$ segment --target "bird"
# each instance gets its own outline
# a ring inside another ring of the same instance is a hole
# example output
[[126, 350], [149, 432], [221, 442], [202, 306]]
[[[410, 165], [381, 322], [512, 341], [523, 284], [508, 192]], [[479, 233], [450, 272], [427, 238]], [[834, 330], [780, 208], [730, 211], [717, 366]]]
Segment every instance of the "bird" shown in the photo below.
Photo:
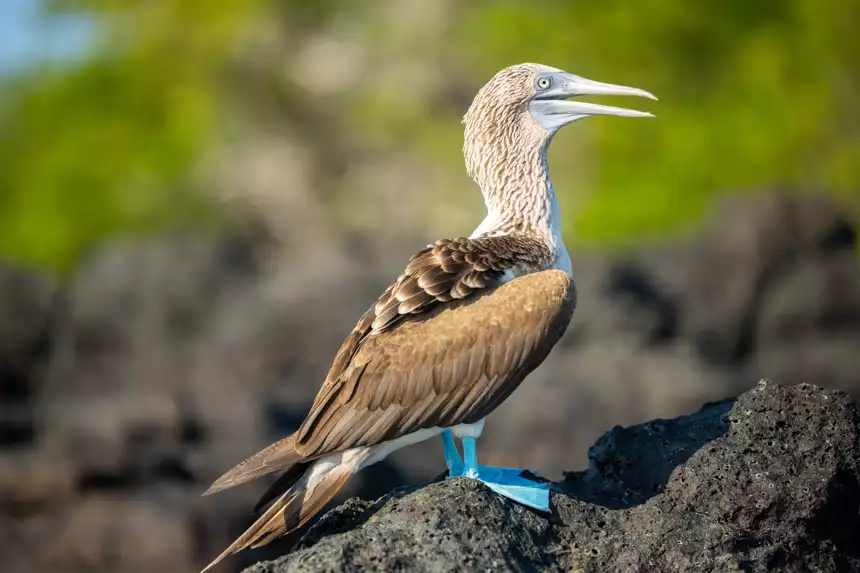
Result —
[[[488, 214], [469, 237], [437, 240], [412, 256], [399, 276], [364, 313], [342, 345], [300, 429], [239, 463], [215, 481], [205, 496], [275, 472], [283, 472], [254, 507], [263, 514], [203, 571], [242, 549], [259, 547], [302, 526], [322, 508], [356, 472], [405, 447], [440, 435], [449, 476], [476, 479], [500, 495], [545, 512], [549, 507], [549, 485], [523, 475], [523, 470], [478, 465], [476, 445], [486, 419], [546, 357], [565, 332], [577, 302], [570, 257], [562, 239], [561, 213], [549, 172], [547, 150], [559, 128], [589, 116], [653, 117], [651, 113], [573, 100], [578, 95], [615, 95], [658, 99], [642, 89], [597, 82], [542, 64], [526, 63], [501, 69], [480, 89], [463, 117], [465, 170], [482, 192]], [[461, 439], [462, 459], [454, 438]]]

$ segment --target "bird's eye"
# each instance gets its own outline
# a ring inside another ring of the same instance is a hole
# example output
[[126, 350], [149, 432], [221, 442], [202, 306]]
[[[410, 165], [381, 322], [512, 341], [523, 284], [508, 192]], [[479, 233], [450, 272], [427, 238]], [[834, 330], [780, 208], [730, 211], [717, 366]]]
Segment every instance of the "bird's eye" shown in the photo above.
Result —
[[545, 90], [551, 87], [552, 81], [550, 77], [546, 76], [542, 76], [537, 79], [536, 85], [539, 90]]

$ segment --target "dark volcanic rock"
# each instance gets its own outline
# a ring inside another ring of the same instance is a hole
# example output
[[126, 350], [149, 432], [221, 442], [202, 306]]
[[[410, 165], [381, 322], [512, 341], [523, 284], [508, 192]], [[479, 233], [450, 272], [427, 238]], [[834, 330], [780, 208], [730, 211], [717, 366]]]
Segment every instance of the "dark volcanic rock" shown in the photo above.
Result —
[[847, 395], [809, 385], [785, 387], [764, 381], [735, 400], [708, 405], [695, 414], [672, 420], [658, 420], [629, 428], [615, 428], [591, 448], [589, 470], [568, 475], [552, 497], [553, 513], [548, 517], [498, 497], [476, 482], [459, 479], [396, 492], [374, 503], [352, 500], [330, 513], [304, 537], [295, 551], [275, 562], [259, 563], [246, 573], [283, 573], [297, 571], [472, 571], [860, 571], [860, 414]]

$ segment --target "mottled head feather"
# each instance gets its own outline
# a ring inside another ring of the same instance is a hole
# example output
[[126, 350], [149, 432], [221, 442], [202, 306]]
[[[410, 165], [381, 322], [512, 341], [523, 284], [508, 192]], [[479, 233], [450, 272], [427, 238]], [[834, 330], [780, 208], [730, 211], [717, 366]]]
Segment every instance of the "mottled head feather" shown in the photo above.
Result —
[[513, 114], [526, 111], [526, 106], [529, 100], [536, 94], [534, 84], [536, 74], [543, 72], [557, 72], [561, 70], [540, 64], [524, 63], [505, 68], [494, 75], [479, 91], [463, 119], [463, 123], [467, 126], [479, 124], [488, 114]]

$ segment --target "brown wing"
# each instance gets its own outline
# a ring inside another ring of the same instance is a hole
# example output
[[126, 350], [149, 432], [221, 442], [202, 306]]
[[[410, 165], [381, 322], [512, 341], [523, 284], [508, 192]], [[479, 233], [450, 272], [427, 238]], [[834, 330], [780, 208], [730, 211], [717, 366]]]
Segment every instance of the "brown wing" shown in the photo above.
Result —
[[[516, 344], [513, 357], [467, 354], [474, 341], [489, 334], [481, 331], [482, 313], [503, 315], [503, 307], [481, 302], [475, 311], [457, 310], [492, 294], [508, 273], [518, 274], [546, 266], [549, 257], [543, 245], [525, 237], [507, 236], [472, 239], [441, 240], [412, 256], [403, 274], [391, 285], [361, 319], [342, 346], [308, 416], [298, 432], [249, 457], [217, 479], [206, 493], [213, 493], [290, 466], [304, 464], [321, 455], [357, 444], [375, 443], [437, 421], [471, 419], [482, 408], [489, 413], [543, 357], [564, 329], [555, 334], [550, 325], [555, 301], [574, 296], [569, 283], [545, 301], [543, 321], [526, 332], [513, 329], [489, 342], [503, 349], [505, 344]], [[454, 376], [465, 375], [477, 376], [484, 370], [482, 392], [458, 392]], [[503, 287], [518, 313], [534, 294], [525, 291], [531, 280], [519, 287]], [[263, 497], [265, 501], [291, 485], [292, 473]], [[432, 387], [434, 398], [421, 393], [422, 402], [409, 406], [409, 398]], [[446, 313], [455, 311], [463, 319], [453, 319]], [[473, 406], [456, 408], [450, 400]], [[568, 324], [569, 312], [558, 323]], [[443, 326], [461, 321], [460, 327]], [[418, 326], [432, 321], [433, 327]], [[470, 312], [477, 313], [474, 319], [468, 318]]]
[[[408, 317], [398, 312], [396, 328], [378, 331], [367, 325], [370, 313], [364, 317], [339, 353], [331, 373], [317, 397], [307, 418], [295, 436], [295, 450], [306, 458], [353, 447], [377, 444], [426, 428], [447, 427], [480, 420], [501, 403], [519, 384], [526, 375], [541, 363], [566, 329], [575, 305], [575, 287], [567, 273], [552, 270], [526, 275], [501, 285], [482, 289], [467, 299], [435, 304], [422, 314]], [[397, 298], [399, 280], [380, 300], [383, 311]]]

